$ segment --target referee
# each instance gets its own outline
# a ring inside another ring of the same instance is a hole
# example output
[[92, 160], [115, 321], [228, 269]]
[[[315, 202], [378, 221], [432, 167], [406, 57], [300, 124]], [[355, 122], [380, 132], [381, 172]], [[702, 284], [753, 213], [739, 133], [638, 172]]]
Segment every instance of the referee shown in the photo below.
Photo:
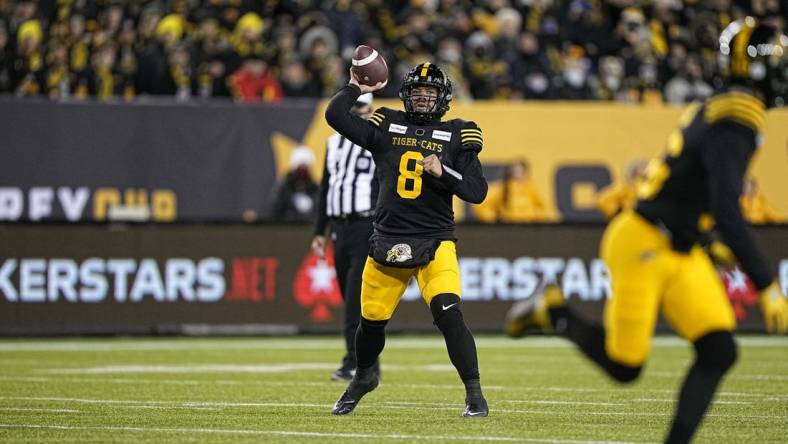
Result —
[[[340, 289], [345, 303], [344, 334], [347, 352], [343, 358], [341, 367], [332, 374], [331, 380], [348, 381], [352, 379], [356, 367], [355, 334], [360, 321], [360, 297], [362, 273], [369, 250], [369, 240], [373, 230], [372, 225], [378, 190], [378, 182], [375, 172], [375, 165], [369, 152], [337, 133], [328, 138], [324, 168], [318, 199], [318, 213], [311, 248], [319, 257], [324, 258], [327, 239], [326, 232], [329, 225], [334, 246], [335, 267]], [[350, 111], [366, 120], [372, 115], [372, 94], [368, 93], [359, 97]]]

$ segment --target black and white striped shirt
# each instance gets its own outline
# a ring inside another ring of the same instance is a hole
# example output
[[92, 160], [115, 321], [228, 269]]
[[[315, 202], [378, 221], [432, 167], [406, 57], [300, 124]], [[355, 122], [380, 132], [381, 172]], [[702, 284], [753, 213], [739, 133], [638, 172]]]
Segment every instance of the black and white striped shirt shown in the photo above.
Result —
[[320, 235], [324, 232], [328, 218], [339, 218], [356, 217], [371, 214], [376, 205], [378, 190], [378, 182], [375, 172], [375, 165], [370, 152], [355, 144], [343, 136], [336, 134], [329, 137], [327, 144], [323, 175], [320, 188], [318, 218], [315, 231]]

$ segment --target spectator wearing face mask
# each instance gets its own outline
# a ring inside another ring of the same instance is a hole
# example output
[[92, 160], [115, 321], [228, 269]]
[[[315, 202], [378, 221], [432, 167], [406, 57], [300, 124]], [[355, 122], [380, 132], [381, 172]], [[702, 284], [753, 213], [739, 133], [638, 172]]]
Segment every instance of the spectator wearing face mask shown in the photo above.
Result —
[[513, 64], [514, 78], [519, 80], [515, 82], [515, 89], [519, 90], [522, 98], [529, 99], [549, 99], [553, 97], [554, 93], [551, 83], [552, 72], [548, 58], [542, 49], [539, 41], [536, 35], [530, 32], [525, 32], [520, 35], [518, 43], [518, 57]]
[[585, 58], [583, 49], [577, 46], [572, 46], [567, 49], [562, 57], [563, 63], [563, 69], [561, 77], [561, 82], [562, 86], [559, 92], [559, 98], [567, 100], [588, 100], [593, 98], [593, 94], [589, 85], [588, 79], [590, 64], [589, 59]]
[[665, 98], [668, 103], [677, 104], [682, 104], [694, 101], [700, 101], [704, 100], [714, 92], [713, 87], [704, 81], [700, 64], [696, 57], [689, 57], [686, 62], [685, 66], [681, 69], [677, 75], [668, 81], [665, 87]]
[[298, 146], [292, 152], [290, 158], [290, 169], [280, 183], [272, 209], [271, 220], [282, 222], [309, 222], [315, 219], [318, 207], [317, 202], [319, 187], [310, 174], [310, 169], [316, 160], [312, 152], [308, 147]]
[[597, 99], [603, 100], [622, 101], [620, 102], [630, 101], [631, 97], [626, 88], [624, 82], [624, 68], [622, 60], [619, 57], [607, 56], [601, 58], [599, 64], [599, 77], [595, 95]]

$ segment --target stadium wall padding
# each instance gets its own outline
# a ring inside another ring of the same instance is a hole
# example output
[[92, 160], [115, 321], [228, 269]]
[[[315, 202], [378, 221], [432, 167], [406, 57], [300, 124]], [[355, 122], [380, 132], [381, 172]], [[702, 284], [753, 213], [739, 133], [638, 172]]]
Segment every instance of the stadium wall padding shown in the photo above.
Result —
[[[330, 258], [326, 263], [309, 253], [310, 227], [287, 225], [206, 225], [154, 224], [143, 225], [17, 224], [0, 226], [0, 335], [95, 334], [212, 334], [339, 332], [342, 308]], [[514, 301], [528, 297], [546, 276], [559, 280], [573, 305], [598, 321], [609, 287], [606, 269], [596, 254], [603, 227], [588, 225], [533, 225], [486, 226], [470, 224], [458, 227], [458, 248], [463, 285], [463, 313], [472, 331], [499, 332], [506, 311]], [[788, 227], [759, 227], [754, 232], [784, 290], [788, 292]], [[411, 283], [389, 327], [393, 331], [437, 331], [416, 287]], [[762, 330], [756, 295], [739, 272], [727, 275], [731, 297], [742, 330]]]
[[[312, 172], [322, 171], [325, 141], [332, 132], [322, 116], [327, 102], [310, 100], [256, 105], [239, 105], [228, 102], [61, 103], [0, 99], [0, 156], [0, 221], [105, 221], [110, 207], [147, 210], [141, 217], [159, 222], [250, 221], [268, 216], [277, 178], [286, 171], [291, 150], [302, 143], [312, 149], [317, 160]], [[636, 157], [651, 157], [660, 153], [667, 136], [675, 129], [682, 107], [654, 107], [588, 102], [476, 102], [454, 103], [447, 117], [474, 120], [483, 128], [485, 143], [481, 156], [488, 179], [499, 179], [504, 164], [520, 158], [530, 159], [534, 180], [552, 207], [558, 209], [563, 221], [574, 222], [602, 220], [593, 207], [598, 189], [622, 176], [624, 166]], [[752, 169], [766, 197], [784, 217], [788, 215], [788, 110], [770, 110], [766, 138]], [[466, 204], [457, 206], [457, 218], [473, 219]], [[375, 105], [402, 108], [397, 100], [378, 100]]]

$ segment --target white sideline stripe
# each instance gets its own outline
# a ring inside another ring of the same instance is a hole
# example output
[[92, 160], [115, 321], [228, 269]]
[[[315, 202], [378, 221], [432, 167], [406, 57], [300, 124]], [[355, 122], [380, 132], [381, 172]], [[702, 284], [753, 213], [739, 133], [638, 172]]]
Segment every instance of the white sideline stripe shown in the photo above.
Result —
[[[632, 400], [635, 402], [653, 402], [657, 403], [660, 402], [673, 403], [677, 401], [676, 399], [668, 398], [664, 398], [660, 399], [656, 398], [640, 398]], [[741, 401], [735, 401], [719, 400], [717, 399], [713, 401], [713, 404], [723, 404], [746, 405], [751, 405], [753, 402]]]
[[0, 399], [11, 400], [45, 401], [58, 402], [69, 402], [91, 404], [121, 404], [151, 406], [160, 406], [167, 407], [171, 406], [187, 408], [218, 407], [306, 407], [329, 408], [333, 405], [327, 404], [303, 403], [267, 403], [223, 402], [201, 401], [169, 401], [147, 400], [126, 400], [70, 398], [60, 397], [22, 397], [0, 396]]
[[545, 404], [568, 405], [580, 405], [603, 406], [625, 406], [625, 403], [596, 402], [578, 401], [566, 401], [544, 400], [506, 400], [505, 402], [521, 404]]
[[[0, 375], [0, 380], [37, 382], [78, 383], [101, 383], [138, 384], [205, 385], [209, 384], [228, 385], [261, 385], [265, 386], [276, 385], [324, 387], [337, 385], [332, 381], [319, 382], [313, 381], [269, 381], [247, 380], [182, 380], [138, 378], [88, 378], [70, 377], [66, 378], [46, 377], [24, 377]], [[580, 392], [593, 393], [608, 392], [612, 389], [580, 387], [536, 387], [485, 385], [485, 390], [494, 390], [552, 392]], [[766, 393], [717, 392], [717, 397], [752, 398], [771, 401], [783, 401], [788, 400], [788, 395], [784, 396]], [[464, 388], [460, 385], [438, 384], [403, 384], [387, 382], [385, 386], [419, 389], [459, 390]], [[678, 394], [676, 389], [645, 389], [640, 391], [644, 393]], [[384, 365], [384, 369], [388, 368]]]
[[243, 373], [276, 373], [307, 370], [333, 370], [337, 367], [335, 363], [294, 363], [290, 364], [260, 365], [224, 365], [220, 364], [214, 365], [209, 364], [183, 365], [125, 365], [79, 368], [47, 369], [42, 373], [67, 374], [94, 374], [117, 373], [226, 373], [230, 372]]
[[[575, 412], [576, 415], [608, 416], [657, 417], [672, 416], [673, 412], [590, 412], [585, 411], [580, 413]], [[787, 420], [788, 416], [776, 415], [752, 415], [730, 414], [708, 414], [707, 416], [726, 418], [768, 419]], [[492, 408], [491, 411], [497, 413], [537, 414], [539, 415], [558, 416], [563, 414], [562, 412], [546, 410], [519, 410]], [[400, 409], [411, 409], [418, 410], [422, 409], [433, 410], [454, 410], [459, 407], [424, 406], [414, 405], [378, 405], [377, 407]]]
[[[327, 409], [331, 408], [331, 404], [299, 403], [246, 403], [199, 401], [195, 402], [187, 401], [178, 402], [174, 401], [136, 400], [104, 400], [73, 398], [49, 397], [20, 397], [0, 396], [0, 399], [13, 400], [45, 401], [60, 402], [69, 402], [93, 404], [134, 405], [156, 405], [164, 407], [173, 406], [186, 408], [191, 407], [272, 407], [315, 408]], [[422, 403], [413, 403], [405, 405], [379, 404], [370, 404], [371, 407], [379, 407], [395, 409], [423, 409], [454, 410], [458, 408], [449, 406], [450, 404]], [[597, 416], [629, 416], [660, 417], [673, 414], [668, 412], [663, 413], [615, 412], [585, 412], [581, 414]], [[788, 416], [782, 415], [766, 415], [712, 414], [707, 416], [734, 418], [750, 418], [787, 420]], [[536, 414], [547, 415], [560, 415], [560, 412], [545, 410], [526, 410], [494, 409], [495, 412], [506, 413]]]
[[[247, 380], [184, 380], [133, 378], [80, 378], [70, 377], [66, 378], [46, 377], [21, 377], [0, 375], [0, 380], [37, 382], [78, 383], [101, 383], [138, 384], [205, 385], [209, 384], [228, 385], [263, 385], [310, 386], [317, 387], [336, 386], [335, 382], [329, 381], [322, 382], [310, 381], [269, 381]], [[582, 387], [534, 387], [485, 385], [485, 390], [494, 390], [552, 392], [582, 392], [593, 393], [608, 392], [612, 389], [606, 389]], [[752, 398], [770, 401], [788, 401], [788, 395], [784, 396], [766, 393], [717, 392], [717, 397]], [[387, 382], [385, 386], [418, 389], [460, 390], [463, 386], [444, 384], [403, 384]], [[645, 389], [640, 392], [647, 393], [676, 394], [678, 390], [668, 389]], [[714, 402], [722, 402], [718, 400]]]
[[[223, 385], [236, 385], [240, 386], [257, 385], [269, 386], [273, 385], [325, 387], [336, 387], [336, 382], [327, 380], [323, 382], [311, 381], [270, 381], [248, 380], [216, 380], [212, 379], [198, 380], [155, 379], [145, 378], [91, 378], [69, 377], [65, 378], [57, 377], [28, 377], [6, 376], [0, 375], [0, 380], [6, 380], [34, 382], [81, 383], [92, 383], [143, 384], [147, 385], [154, 384], [177, 385], [208, 385], [212, 384]], [[463, 386], [459, 384], [452, 385], [446, 384], [404, 384], [387, 382], [385, 386], [416, 389], [464, 390]], [[485, 385], [485, 390], [505, 390], [507, 387], [496, 385]], [[383, 369], [388, 370], [384, 364]]]
[[364, 66], [370, 63], [378, 56], [378, 52], [377, 51], [373, 49], [373, 51], [370, 55], [365, 58], [360, 60], [352, 59], [352, 62], [353, 66]]
[[68, 430], [95, 430], [145, 432], [223, 434], [256, 435], [291, 436], [322, 438], [356, 438], [406, 440], [468, 441], [475, 442], [481, 441], [500, 442], [528, 442], [566, 444], [630, 444], [622, 441], [595, 441], [527, 438], [502, 436], [462, 436], [428, 435], [390, 434], [383, 435], [352, 433], [337, 433], [294, 431], [272, 430], [226, 429], [192, 428], [131, 427], [127, 426], [82, 426], [31, 424], [0, 424], [1, 428], [22, 428]]
[[30, 411], [41, 412], [64, 413], [81, 413], [81, 410], [67, 409], [61, 409], [39, 408], [30, 408], [8, 407], [0, 407], [0, 410], [7, 411]]
[[[759, 380], [765, 380], [769, 381], [773, 380], [778, 381], [788, 381], [788, 376], [784, 375], [774, 375], [752, 374], [739, 374], [733, 373], [727, 376], [727, 379], [736, 379]], [[677, 377], [686, 375], [682, 372], [660, 371], [655, 371], [647, 373], [650, 375], [660, 377]]]
[[[110, 339], [101, 341], [93, 340], [39, 340], [34, 341], [4, 340], [0, 341], [0, 352], [40, 351], [65, 352], [99, 352], [201, 350], [308, 350], [312, 349], [331, 350], [344, 350], [344, 343], [338, 339], [266, 339], [220, 339], [215, 339], [180, 340], [164, 339], [118, 340]], [[572, 343], [557, 337], [531, 338], [516, 340], [499, 337], [480, 337], [476, 339], [477, 348], [505, 348], [509, 349], [530, 348], [573, 348]], [[445, 349], [445, 343], [442, 337], [400, 338], [387, 339], [386, 349]], [[737, 338], [737, 342], [743, 347], [788, 347], [788, 337], [770, 336]], [[676, 336], [654, 337], [652, 348], [689, 348], [689, 344]]]
[[175, 409], [190, 410], [207, 410], [220, 410], [214, 407], [182, 406], [166, 406], [144, 405], [115, 405], [119, 408], [144, 409], [171, 410]]
[[[178, 374], [189, 373], [287, 373], [295, 371], [310, 371], [317, 370], [321, 371], [332, 370], [336, 368], [336, 363], [291, 363], [289, 364], [254, 365], [195, 364], [191, 365], [120, 365], [80, 368], [57, 368], [40, 370], [41, 373], [50, 374], [104, 374], [127, 373], [174, 373]], [[455, 372], [454, 366], [442, 364], [430, 364], [432, 365], [411, 366], [383, 365], [383, 371], [410, 371], [419, 370], [431, 372]]]

